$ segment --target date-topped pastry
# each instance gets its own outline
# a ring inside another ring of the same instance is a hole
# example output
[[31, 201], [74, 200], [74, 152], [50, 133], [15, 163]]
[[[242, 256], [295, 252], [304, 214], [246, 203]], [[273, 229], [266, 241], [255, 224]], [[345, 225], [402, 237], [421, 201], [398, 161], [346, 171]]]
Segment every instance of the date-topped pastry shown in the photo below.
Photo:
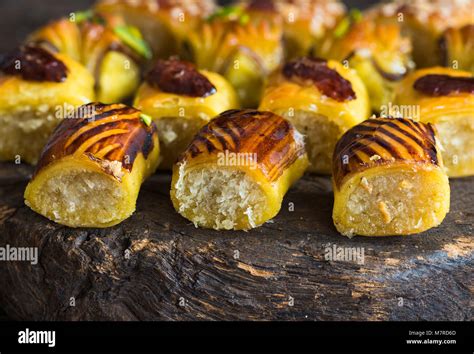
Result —
[[456, 177], [474, 175], [474, 77], [468, 72], [447, 68], [436, 67], [416, 71], [405, 78], [397, 89], [396, 102], [396, 107], [406, 107], [417, 108], [411, 110], [415, 118], [425, 123], [430, 123], [436, 126], [441, 144], [443, 148], [442, 152], [445, 166], [450, 177]]
[[43, 151], [35, 172], [25, 191], [25, 202], [31, 209], [55, 222], [72, 227], [96, 227], [101, 228], [116, 225], [133, 214], [141, 184], [157, 167], [159, 151], [159, 144], [155, 124], [142, 116], [140, 111], [122, 104], [106, 105], [98, 103], [92, 103], [78, 108], [75, 118], [64, 120], [53, 133]]
[[227, 110], [239, 107], [237, 96], [233, 87], [219, 74], [203, 70], [197, 70], [193, 64], [173, 58], [166, 60], [158, 60], [147, 75], [145, 83], [140, 87], [135, 100], [135, 106], [153, 119], [157, 126], [161, 147], [161, 158], [160, 169], [171, 169], [179, 154], [183, 152], [199, 129], [220, 113]]
[[105, 103], [114, 103], [123, 101], [133, 95], [139, 84], [141, 73], [141, 67], [147, 59], [151, 59], [151, 52], [137, 28], [125, 24], [121, 18], [114, 16], [105, 16], [91, 12], [85, 13], [73, 13], [69, 17], [52, 22], [32, 34], [28, 40], [54, 53], [58, 52], [67, 55], [77, 61], [81, 62], [90, 72], [94, 76], [96, 91], [96, 100]]
[[48, 137], [55, 127], [71, 110], [94, 99], [94, 80], [88, 71], [79, 63], [61, 54], [52, 54], [41, 48], [30, 45], [15, 50], [6, 56], [0, 63], [0, 160], [9, 160], [24, 161], [30, 163], [36, 162]]
[[173, 168], [171, 198], [176, 211], [199, 227], [229, 230], [245, 230], [257, 227], [272, 218], [279, 212], [283, 197], [291, 185], [302, 176], [308, 164], [302, 137], [288, 121], [270, 112], [261, 112], [253, 110], [231, 110], [214, 119], [199, 132]]
[[353, 126], [368, 118], [370, 114], [370, 107], [367, 92], [363, 83], [354, 70], [346, 68], [336, 61], [328, 61], [321, 59], [304, 57], [287, 62], [281, 70], [271, 77], [261, 102], [259, 109], [271, 111], [289, 120], [305, 138], [305, 143], [310, 163], [309, 171], [327, 174], [331, 174], [331, 159], [336, 142], [343, 133]]
[[333, 221], [338, 231], [342, 234], [350, 237], [354, 235], [373, 236], [408, 235], [422, 232], [440, 224], [449, 210], [450, 200], [450, 191], [448, 178], [444, 170], [435, 130], [431, 124], [426, 124], [403, 118], [377, 118], [367, 120], [351, 129], [343, 135], [336, 145], [333, 161], [333, 182], [334, 198]]

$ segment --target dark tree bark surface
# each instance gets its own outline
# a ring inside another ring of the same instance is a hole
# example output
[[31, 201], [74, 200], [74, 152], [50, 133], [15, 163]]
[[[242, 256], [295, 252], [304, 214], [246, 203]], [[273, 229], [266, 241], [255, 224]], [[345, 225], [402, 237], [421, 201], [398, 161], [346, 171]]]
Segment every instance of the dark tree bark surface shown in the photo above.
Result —
[[[72, 229], [51, 222], [24, 206], [22, 195], [32, 169], [27, 166], [2, 163], [0, 167], [0, 246], [39, 247], [39, 262], [36, 266], [26, 262], [0, 262], [0, 305], [11, 319], [28, 320], [353, 320], [472, 320], [474, 237], [474, 178], [452, 180], [451, 211], [441, 226], [419, 235], [404, 237], [372, 238], [357, 237], [349, 239], [338, 234], [331, 223], [332, 195], [329, 178], [306, 176], [287, 194], [280, 214], [270, 223], [249, 232], [220, 232], [197, 229], [175, 212], [169, 199], [170, 175], [155, 175], [143, 185], [135, 214], [120, 225], [107, 229]], [[325, 260], [326, 247], [341, 247], [363, 247], [365, 259], [364, 263]], [[76, 301], [71, 307], [71, 297]]]

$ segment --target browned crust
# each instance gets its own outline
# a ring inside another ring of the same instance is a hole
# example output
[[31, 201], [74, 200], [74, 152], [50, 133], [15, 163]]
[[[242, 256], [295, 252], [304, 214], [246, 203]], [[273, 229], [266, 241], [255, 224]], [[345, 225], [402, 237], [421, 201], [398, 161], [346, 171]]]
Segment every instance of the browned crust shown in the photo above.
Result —
[[297, 82], [303, 82], [308, 81], [312, 83], [325, 95], [340, 102], [356, 99], [356, 94], [353, 89], [351, 83], [340, 75], [337, 71], [328, 67], [326, 60], [317, 58], [303, 57], [291, 61], [285, 64], [282, 71], [284, 76], [290, 80], [294, 80]]
[[165, 92], [194, 97], [207, 97], [217, 92], [216, 89], [209, 79], [198, 71], [194, 65], [188, 62], [182, 61], [175, 58], [172, 58], [168, 60], [158, 60], [147, 75], [146, 80], [149, 85]]
[[130, 171], [138, 154], [142, 153], [146, 159], [154, 146], [154, 136], [156, 137], [156, 126], [152, 122], [148, 127], [140, 118], [141, 112], [134, 108], [121, 104], [106, 105], [99, 103], [91, 103], [78, 108], [74, 117], [65, 118], [58, 126], [49, 139], [42, 153], [34, 175], [51, 163], [69, 155], [83, 154], [95, 161], [116, 161], [121, 162], [123, 168]]
[[17, 49], [8, 55], [0, 63], [0, 71], [8, 75], [19, 75], [25, 80], [43, 82], [62, 82], [66, 80], [68, 73], [68, 69], [64, 63], [53, 55], [40, 47], [32, 45], [27, 45]]
[[305, 150], [303, 140], [290, 123], [281, 117], [270, 112], [263, 112], [255, 110], [231, 110], [223, 113], [201, 129], [184, 153], [179, 158], [178, 163], [188, 162], [199, 156], [216, 155], [223, 152], [256, 154], [257, 164], [262, 172], [270, 182], [276, 181], [288, 167], [292, 165], [299, 157], [305, 154]]
[[399, 162], [419, 164], [428, 164], [438, 166], [442, 166], [436, 139], [436, 132], [431, 124], [426, 124], [403, 118], [374, 118], [365, 121], [346, 132], [341, 138], [336, 145], [333, 157], [333, 176], [336, 187], [340, 189], [343, 181], [348, 175], [381, 165], [389, 165]]
[[462, 77], [434, 74], [429, 74], [417, 79], [413, 85], [414, 89], [427, 95], [434, 96], [441, 96], [454, 95], [462, 93], [467, 93], [474, 94], [474, 77]]

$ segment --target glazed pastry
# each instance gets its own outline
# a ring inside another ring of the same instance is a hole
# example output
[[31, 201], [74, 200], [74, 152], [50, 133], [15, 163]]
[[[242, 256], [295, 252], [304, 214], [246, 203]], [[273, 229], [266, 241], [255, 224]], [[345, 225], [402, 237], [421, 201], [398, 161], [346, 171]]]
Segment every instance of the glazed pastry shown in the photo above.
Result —
[[134, 105], [144, 113], [152, 117], [158, 128], [160, 143], [161, 158], [160, 169], [171, 169], [179, 154], [183, 152], [199, 129], [220, 113], [230, 109], [239, 107], [237, 96], [232, 86], [223, 77], [218, 74], [203, 70], [199, 71], [192, 64], [173, 58], [169, 60], [158, 60], [154, 67], [146, 76], [146, 82], [142, 84], [137, 94]]
[[449, 209], [450, 191], [448, 178], [444, 170], [435, 130], [432, 125], [405, 119], [378, 118], [367, 120], [349, 130], [338, 142], [335, 149], [333, 163], [333, 182], [334, 198], [333, 221], [338, 231], [342, 234], [350, 237], [354, 235], [373, 236], [405, 235], [419, 233], [441, 224]]
[[401, 27], [397, 24], [381, 23], [365, 20], [360, 20], [355, 22], [348, 28], [347, 33], [343, 33], [343, 29], [326, 38], [318, 49], [318, 55], [325, 58], [341, 61], [344, 65], [355, 69], [367, 88], [373, 111], [380, 112], [383, 106], [387, 106], [389, 102], [393, 102], [393, 94], [396, 84], [410, 71], [415, 67], [411, 57], [411, 44], [410, 39], [401, 35]]
[[35, 172], [25, 191], [25, 203], [34, 211], [60, 224], [72, 227], [94, 227], [101, 228], [116, 225], [130, 216], [134, 211], [141, 183], [155, 170], [158, 162], [159, 146], [155, 123], [141, 117], [140, 111], [121, 104], [107, 105], [92, 103], [78, 108], [75, 119], [64, 120], [53, 133], [43, 151]]
[[220, 73], [235, 87], [242, 107], [257, 107], [259, 102], [267, 75], [274, 70], [282, 63], [284, 54], [282, 41], [283, 35], [281, 23], [264, 19], [247, 20], [245, 14], [238, 13], [217, 12], [206, 21], [195, 31], [189, 32], [181, 51], [182, 57], [197, 64], [198, 68]]
[[284, 195], [291, 185], [302, 176], [308, 163], [301, 135], [286, 120], [272, 113], [252, 110], [231, 110], [214, 119], [199, 132], [173, 168], [171, 196], [174, 207], [179, 213], [197, 226], [207, 228], [245, 230], [257, 227], [272, 218], [279, 212]]
[[151, 58], [151, 52], [136, 28], [125, 25], [119, 17], [106, 17], [91, 13], [84, 15], [80, 13], [73, 13], [71, 17], [52, 22], [30, 36], [29, 41], [38, 44], [54, 53], [58, 52], [67, 55], [86, 66], [96, 80], [96, 100], [105, 103], [113, 103], [122, 101], [132, 96], [139, 84], [141, 75], [140, 68], [144, 61]]
[[451, 28], [445, 31], [440, 41], [440, 48], [442, 65], [456, 69], [467, 71], [470, 71], [474, 76], [474, 23], [460, 28]]
[[449, 68], [435, 67], [433, 68], [419, 70], [407, 76], [400, 84], [396, 91], [395, 107], [412, 108], [412, 117], [418, 119], [422, 122], [435, 125], [439, 133], [440, 141], [443, 148], [443, 158], [449, 177], [456, 177], [474, 175], [474, 77], [468, 72]]
[[472, 13], [474, 6], [474, 0], [396, 0], [388, 3], [381, 4], [368, 11], [367, 15], [369, 20], [395, 23], [401, 25], [404, 33], [411, 38], [413, 46], [413, 57], [417, 67], [428, 67], [440, 64], [438, 45], [439, 38], [446, 29], [452, 27], [461, 27], [467, 24], [473, 24], [473, 17]]
[[193, 31], [201, 21], [211, 15], [217, 9], [214, 0], [102, 0], [95, 7], [100, 13], [117, 14], [125, 18], [126, 22], [140, 29], [145, 39], [151, 46], [155, 57], [166, 58], [177, 53], [177, 51], [180, 47], [182, 38], [188, 33]]
[[260, 18], [260, 17], [277, 19], [283, 22], [284, 28], [284, 36], [287, 59], [308, 55], [317, 42], [331, 31], [345, 14], [345, 6], [337, 0], [245, 0], [240, 2], [249, 14], [251, 18]]
[[36, 163], [47, 138], [61, 120], [69, 115], [76, 107], [89, 102], [94, 99], [94, 80], [88, 71], [79, 63], [66, 56], [59, 54], [54, 55], [40, 48], [32, 46], [24, 46], [6, 56], [0, 63], [0, 160], [14, 160], [18, 163], [24, 161], [30, 163]]
[[346, 68], [338, 62], [312, 58], [300, 58], [286, 63], [282, 70], [274, 75], [266, 89], [259, 109], [271, 111], [289, 120], [304, 137], [310, 163], [309, 171], [327, 174], [331, 174], [331, 160], [335, 144], [341, 135], [351, 127], [368, 118], [370, 114], [370, 107], [366, 88], [354, 70]]

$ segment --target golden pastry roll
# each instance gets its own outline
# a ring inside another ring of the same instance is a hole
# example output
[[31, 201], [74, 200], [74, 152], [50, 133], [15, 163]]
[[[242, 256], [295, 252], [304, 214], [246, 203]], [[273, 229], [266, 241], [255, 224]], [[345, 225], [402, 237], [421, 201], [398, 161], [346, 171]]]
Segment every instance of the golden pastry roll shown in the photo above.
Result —
[[440, 142], [443, 148], [442, 152], [445, 166], [450, 177], [457, 177], [474, 175], [474, 77], [468, 72], [448, 68], [434, 67], [416, 71], [406, 77], [397, 88], [394, 108], [406, 115], [425, 123], [430, 123], [436, 126], [439, 133]]
[[94, 76], [97, 100], [104, 103], [116, 103], [131, 97], [139, 85], [141, 74], [141, 67], [147, 59], [151, 59], [152, 53], [138, 29], [125, 23], [122, 18], [115, 16], [105, 16], [90, 11], [86, 12], [71, 13], [70, 17], [54, 21], [41, 28], [30, 36], [27, 40], [55, 53], [58, 52], [69, 56], [75, 60], [81, 62], [90, 72]]
[[95, 9], [102, 14], [110, 14], [122, 16], [128, 24], [135, 26], [142, 32], [145, 39], [151, 45], [155, 58], [166, 58], [177, 53], [182, 39], [186, 34], [193, 31], [199, 24], [216, 10], [217, 6], [214, 0], [105, 0], [101, 0], [96, 4]]
[[281, 22], [263, 18], [253, 20], [249, 20], [248, 14], [237, 12], [218, 11], [212, 15], [195, 30], [188, 33], [183, 42], [181, 53], [182, 57], [196, 64], [198, 68], [216, 72], [224, 76], [235, 88], [242, 106], [248, 108], [256, 108], [259, 103], [267, 76], [281, 65], [284, 59], [283, 36], [283, 28]]
[[271, 111], [289, 120], [305, 138], [305, 143], [310, 163], [309, 171], [318, 173], [331, 174], [331, 160], [335, 144], [342, 134], [353, 126], [368, 118], [370, 114], [370, 106], [367, 91], [362, 81], [354, 70], [346, 68], [338, 62], [331, 60], [327, 61], [322, 59], [304, 57], [287, 62], [281, 71], [275, 73], [265, 90], [259, 109]]
[[244, 8], [251, 18], [267, 18], [276, 19], [283, 22], [286, 58], [290, 59], [302, 56], [308, 55], [311, 49], [325, 36], [332, 31], [343, 17], [346, 11], [344, 4], [337, 0], [244, 0], [239, 2]]
[[440, 40], [441, 64], [452, 68], [471, 72], [474, 76], [474, 24], [469, 24], [458, 28], [450, 28], [444, 32]]
[[0, 160], [14, 160], [18, 163], [24, 161], [28, 163], [36, 163], [43, 147], [54, 128], [77, 107], [94, 100], [94, 80], [90, 73], [79, 63], [62, 54], [52, 54], [39, 47], [28, 45], [13, 51], [4, 58], [0, 64]]
[[200, 129], [213, 118], [222, 112], [239, 107], [238, 99], [234, 89], [221, 75], [204, 70], [197, 70], [193, 64], [173, 58], [168, 60], [158, 60], [146, 77], [146, 81], [142, 84], [137, 93], [134, 105], [144, 113], [152, 117], [157, 126], [161, 146], [160, 151], [161, 158], [160, 169], [171, 169], [179, 154], [183, 152]]
[[289, 187], [303, 175], [308, 163], [303, 140], [301, 136], [288, 121], [273, 113], [253, 110], [232, 110], [223, 113], [209, 123], [199, 132], [173, 168], [171, 199], [176, 211], [199, 227], [229, 230], [246, 230], [254, 228], [273, 218], [279, 212], [283, 198]]
[[57, 223], [71, 227], [92, 227], [101, 228], [113, 226], [128, 218], [134, 211], [141, 184], [157, 168], [159, 153], [159, 143], [155, 125], [136, 109], [120, 104], [106, 105], [98, 103], [92, 103], [78, 108], [75, 119], [65, 119], [53, 133], [44, 149], [34, 174], [25, 191], [25, 203], [34, 211]]
[[413, 45], [413, 57], [417, 67], [422, 68], [440, 65], [439, 44], [439, 38], [446, 29], [452, 27], [461, 27], [465, 25], [473, 23], [472, 9], [474, 8], [474, 0], [394, 0], [388, 2], [379, 4], [367, 11], [368, 19], [379, 22], [388, 22], [401, 25], [403, 33], [409, 36]]
[[391, 23], [381, 23], [369, 20], [359, 19], [353, 15], [350, 24], [345, 33], [343, 27], [338, 31], [334, 31], [331, 36], [327, 36], [317, 51], [318, 56], [339, 61], [356, 70], [368, 90], [372, 111], [381, 112], [389, 103], [393, 102], [394, 88], [414, 67], [411, 55], [412, 48], [410, 38], [402, 35], [400, 25]]
[[373, 236], [406, 235], [418, 233], [440, 225], [449, 210], [450, 200], [450, 192], [449, 181], [444, 169], [434, 126], [402, 118], [377, 118], [367, 120], [346, 132], [337, 143], [333, 161], [333, 182], [334, 198], [333, 221], [338, 231], [342, 234], [350, 237], [354, 235]]

